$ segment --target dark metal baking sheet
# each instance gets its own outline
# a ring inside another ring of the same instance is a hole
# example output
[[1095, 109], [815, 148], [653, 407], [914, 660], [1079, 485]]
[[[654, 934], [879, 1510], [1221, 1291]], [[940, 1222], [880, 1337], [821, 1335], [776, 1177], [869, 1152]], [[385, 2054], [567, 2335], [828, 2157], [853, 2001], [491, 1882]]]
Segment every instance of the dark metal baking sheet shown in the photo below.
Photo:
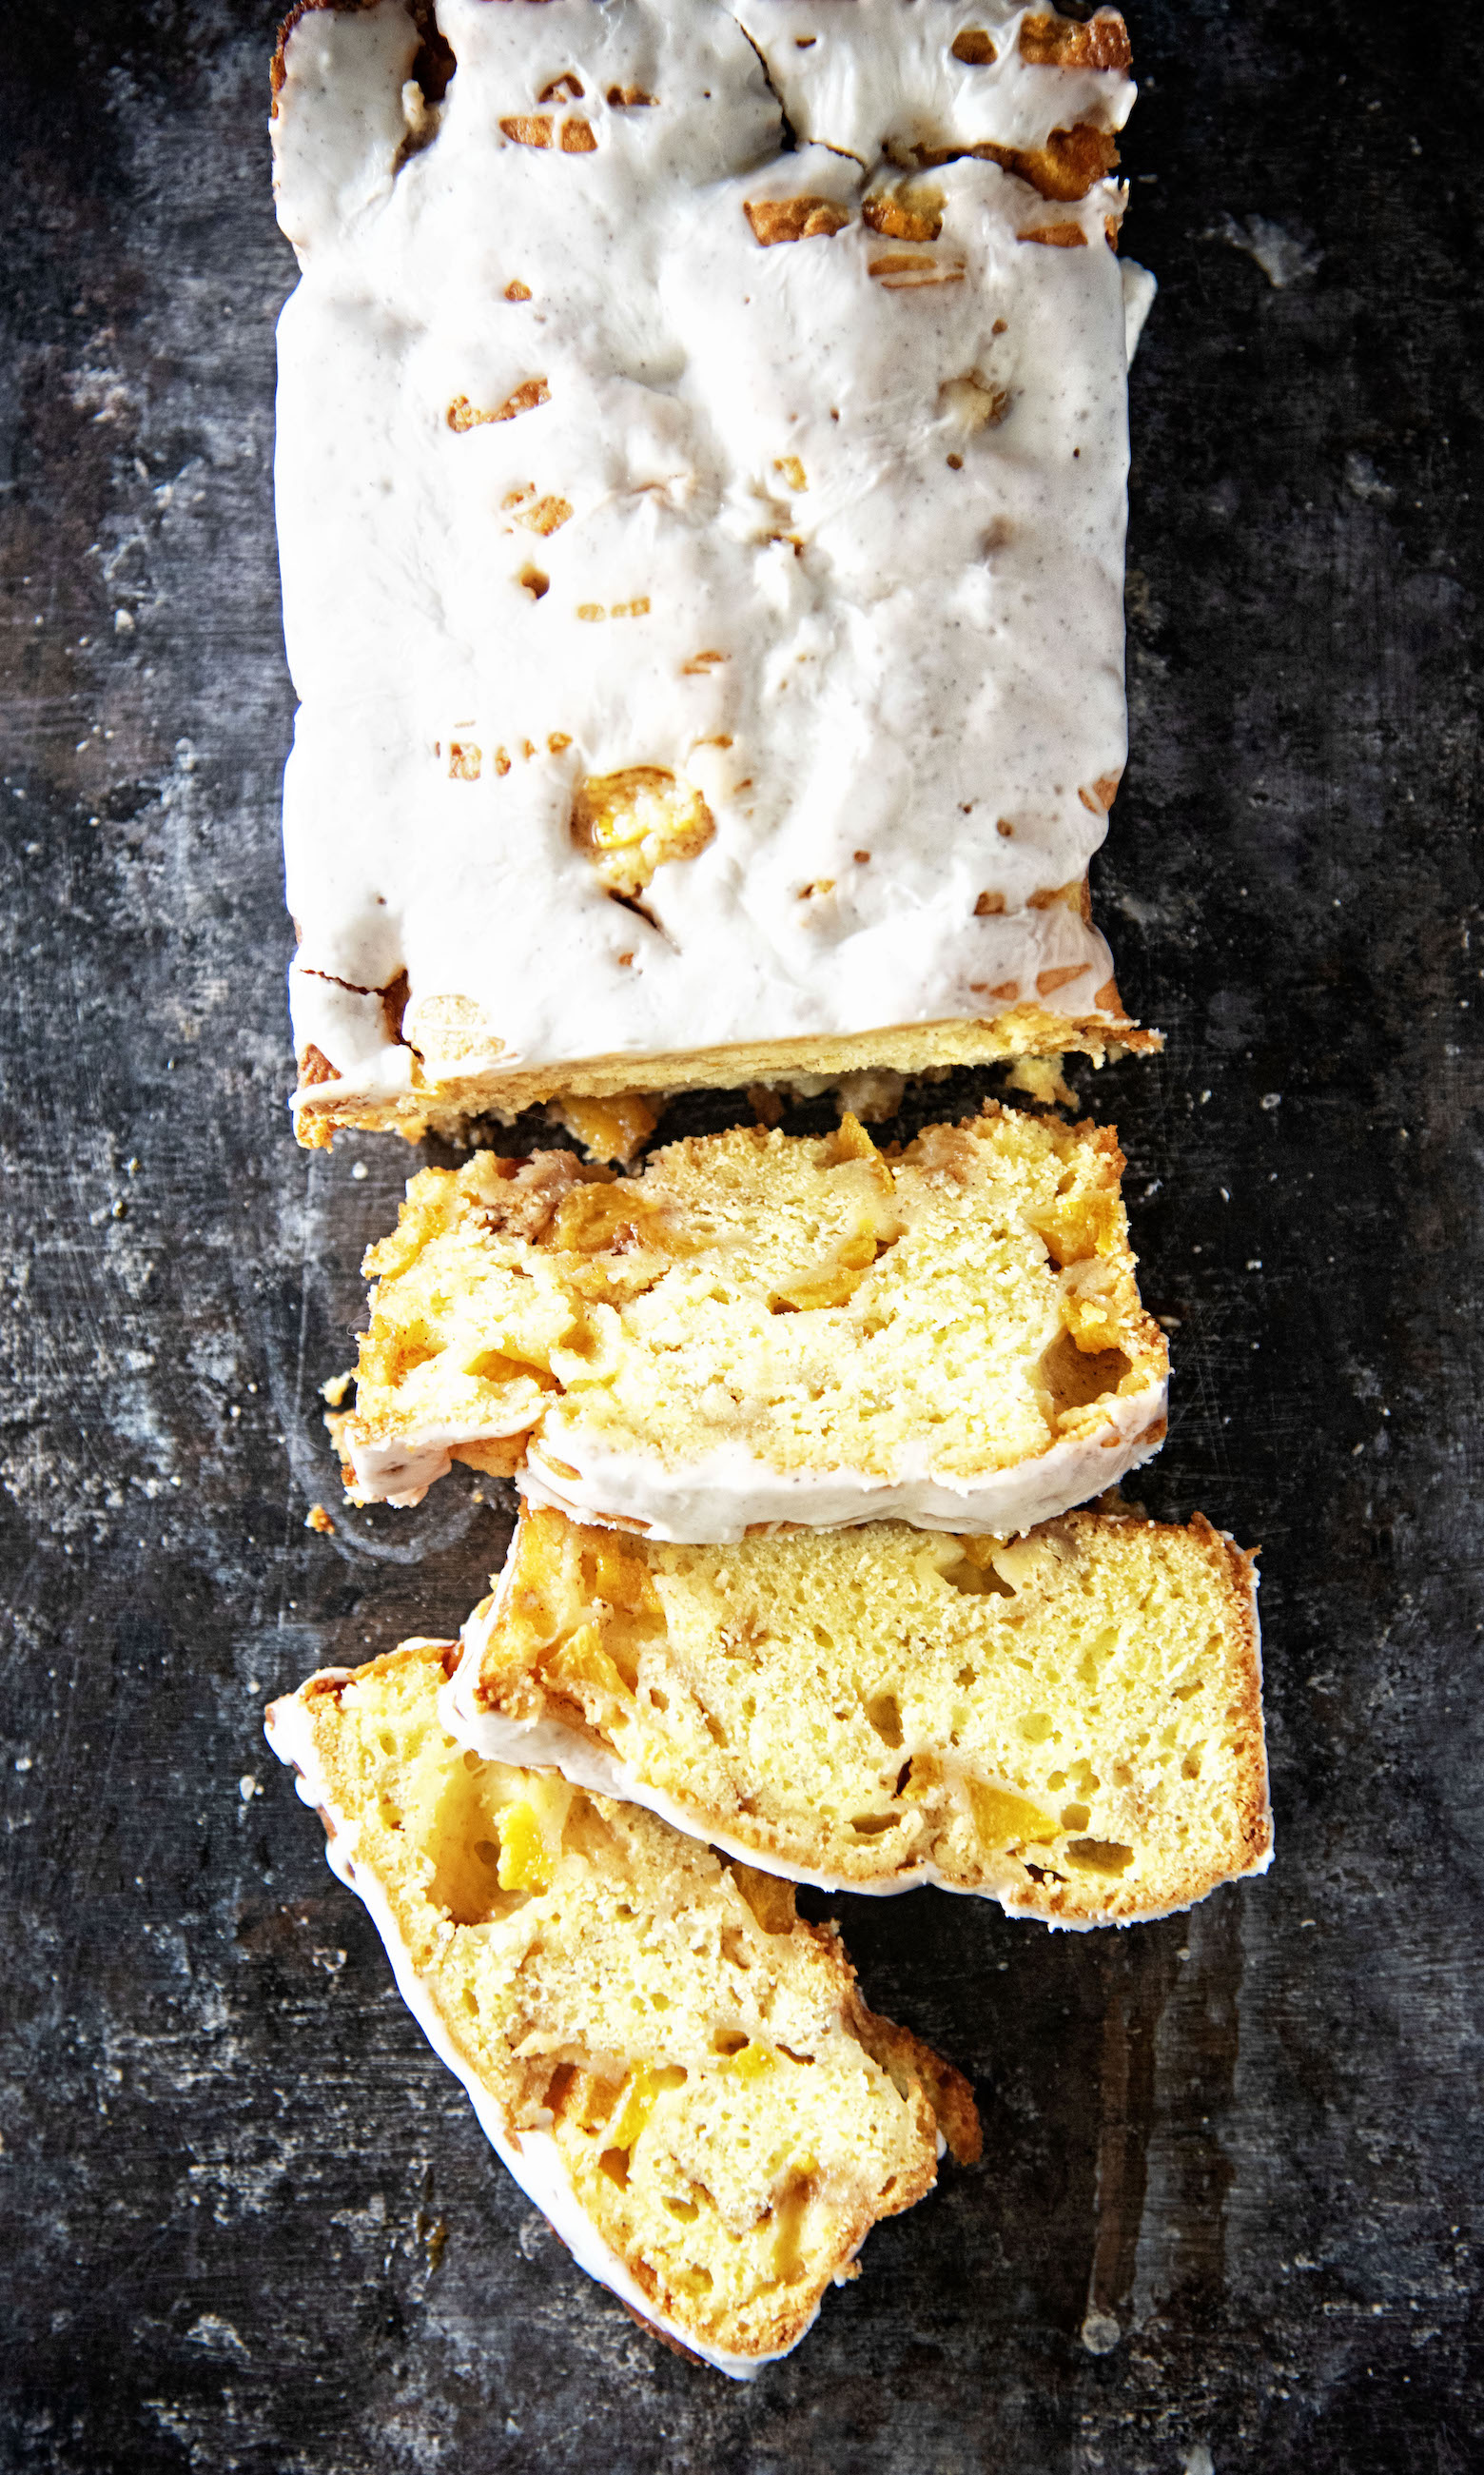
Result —
[[974, 2073], [988, 2128], [986, 2163], [870, 2240], [864, 2268], [795, 2358], [743, 2392], [660, 2351], [577, 2272], [499, 2168], [397, 1998], [377, 1943], [259, 1739], [260, 1703], [314, 1667], [458, 1624], [504, 1532], [466, 1473], [411, 1515], [340, 1513], [330, 1538], [304, 1530], [309, 1503], [337, 1501], [315, 1386], [347, 1361], [360, 1246], [386, 1225], [411, 1158], [390, 1139], [301, 1156], [288, 1136], [277, 796], [292, 706], [281, 660], [270, 499], [274, 319], [292, 271], [270, 213], [264, 111], [272, 8], [254, 0], [26, 0], [5, 13], [0, 555], [5, 909], [5, 1677], [0, 2458], [7, 2468], [391, 2475], [439, 2468], [930, 2475], [1464, 2472], [1484, 2463], [1474, 2218], [1480, 2167], [1479, 1007], [1484, 998], [1477, 865], [1480, 316], [1477, 63], [1466, 15], [1352, 0], [1147, 0], [1130, 10], [1144, 91], [1125, 155], [1134, 192], [1127, 242], [1163, 285], [1137, 366], [1130, 619], [1134, 755], [1095, 886], [1131, 1003], [1171, 1035], [1164, 1059], [1081, 1080], [1123, 1130], [1148, 1296], [1178, 1324], [1172, 1437], [1141, 1494], [1262, 1541], [1277, 1867], [1182, 1919], [1123, 1934], [1059, 1938], [947, 1896], [838, 1903], [867, 1990]]

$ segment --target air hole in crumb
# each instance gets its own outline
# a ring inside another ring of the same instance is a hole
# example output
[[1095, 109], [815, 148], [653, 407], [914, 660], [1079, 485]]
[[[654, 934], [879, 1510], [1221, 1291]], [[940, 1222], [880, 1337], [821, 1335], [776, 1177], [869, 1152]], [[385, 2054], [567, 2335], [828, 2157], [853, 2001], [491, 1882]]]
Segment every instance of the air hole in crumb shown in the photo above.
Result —
[[1070, 1334], [1063, 1331], [1042, 1354], [1039, 1363], [1040, 1377], [1050, 1394], [1056, 1412], [1083, 1407], [1117, 1391], [1118, 1386], [1131, 1370], [1131, 1360], [1119, 1349], [1089, 1353], [1080, 1349]]
[[549, 579], [547, 576], [532, 565], [527, 565], [521, 573], [517, 580], [536, 600], [543, 599], [549, 589]]
[[629, 2166], [627, 2152], [621, 2148], [612, 2147], [602, 2151], [597, 2161], [599, 2169], [619, 2190], [625, 2188], [629, 2178]]
[[575, 2067], [563, 2063], [554, 2070], [547, 2083], [544, 2098], [545, 2106], [554, 2114], [559, 2114], [578, 2075]]
[[897, 1826], [899, 1818], [894, 1814], [881, 1815], [866, 1815], [852, 1817], [849, 1824], [850, 1828], [860, 1836], [873, 1837], [880, 1835]]
[[1003, 1578], [987, 1560], [981, 1565], [973, 1552], [966, 1553], [942, 1573], [942, 1579], [952, 1587], [966, 1595], [994, 1595], [1012, 1597], [1016, 1595], [1013, 1586]]
[[864, 1704], [866, 1718], [871, 1728], [888, 1747], [893, 1750], [900, 1749], [903, 1738], [900, 1709], [896, 1695], [887, 1692], [872, 1697]]

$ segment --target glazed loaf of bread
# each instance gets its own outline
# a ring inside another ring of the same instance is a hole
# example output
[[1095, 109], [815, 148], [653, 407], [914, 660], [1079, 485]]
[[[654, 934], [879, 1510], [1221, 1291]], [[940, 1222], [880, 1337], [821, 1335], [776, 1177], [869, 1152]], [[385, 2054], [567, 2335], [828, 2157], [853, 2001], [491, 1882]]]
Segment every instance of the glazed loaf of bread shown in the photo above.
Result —
[[287, 649], [301, 704], [284, 796], [301, 1137], [321, 1142], [335, 1123], [419, 1130], [547, 1099], [1136, 1044], [1085, 888], [1126, 757], [1122, 593], [1126, 494], [1126, 312], [1114, 134], [1132, 102], [1123, 20], [1105, 10], [1086, 24], [992, 0], [376, 0], [298, 11], [280, 48], [273, 129], [279, 210], [303, 270], [280, 324], [277, 480]]

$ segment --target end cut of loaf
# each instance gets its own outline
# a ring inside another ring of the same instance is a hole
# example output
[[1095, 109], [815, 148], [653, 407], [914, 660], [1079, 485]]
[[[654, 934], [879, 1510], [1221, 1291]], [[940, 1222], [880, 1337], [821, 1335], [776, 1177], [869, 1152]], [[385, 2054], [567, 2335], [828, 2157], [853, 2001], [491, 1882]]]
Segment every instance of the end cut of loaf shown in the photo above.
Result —
[[727, 1541], [778, 1522], [823, 1528], [893, 1515], [928, 1527], [1008, 1534], [1101, 1492], [1156, 1451], [1166, 1427], [1167, 1343], [1139, 1302], [1113, 1132], [988, 1105], [979, 1116], [884, 1150], [848, 1115], [836, 1135], [810, 1139], [752, 1128], [680, 1141], [652, 1154], [639, 1176], [615, 1179], [558, 1152], [520, 1162], [478, 1153], [457, 1173], [428, 1168], [411, 1180], [398, 1229], [366, 1258], [375, 1282], [353, 1410], [340, 1426], [350, 1483], [358, 1496], [414, 1503], [455, 1455], [486, 1470], [517, 1469], [526, 1495], [584, 1517], [679, 1541]]
[[278, 210], [302, 272], [280, 322], [277, 487], [286, 644], [300, 707], [283, 798], [301, 1139], [322, 1144], [336, 1124], [440, 1131], [545, 1101], [1158, 1045], [1128, 1017], [1086, 888], [1127, 757], [1122, 600], [1128, 456], [1126, 293], [1116, 138], [1134, 98], [1124, 21], [1108, 9], [1086, 21], [992, 0], [313, 0], [294, 10], [275, 64], [272, 129]]
[[738, 2378], [791, 2348], [812, 2324], [828, 2283], [854, 2275], [855, 2255], [875, 2221], [909, 2207], [932, 2189], [942, 2141], [966, 2159], [978, 2154], [978, 2122], [966, 2083], [907, 2032], [866, 2011], [835, 1930], [798, 1922], [788, 1886], [718, 1857], [645, 1812], [462, 1750], [443, 1730], [438, 1706], [456, 1646], [417, 1640], [357, 1671], [326, 1671], [268, 1712], [268, 1739], [326, 1825], [331, 1867], [363, 1899], [384, 1940], [401, 1992], [440, 2056], [465, 2084], [491, 2143], [583, 2267], [669, 2341]]
[[1135, 1922], [1189, 1904], [1224, 1881], [1265, 1869], [1271, 1854], [1253, 1559], [1198, 1516], [1184, 1529], [1157, 1524], [1125, 1507], [1074, 1512], [1017, 1540], [923, 1535], [890, 1523], [843, 1535], [794, 1533], [725, 1548], [663, 1545], [579, 1527], [549, 1511], [525, 1510], [496, 1595], [471, 1621], [448, 1715], [465, 1742], [626, 1795], [754, 1864], [827, 1887], [888, 1893], [932, 1880], [1063, 1926]]

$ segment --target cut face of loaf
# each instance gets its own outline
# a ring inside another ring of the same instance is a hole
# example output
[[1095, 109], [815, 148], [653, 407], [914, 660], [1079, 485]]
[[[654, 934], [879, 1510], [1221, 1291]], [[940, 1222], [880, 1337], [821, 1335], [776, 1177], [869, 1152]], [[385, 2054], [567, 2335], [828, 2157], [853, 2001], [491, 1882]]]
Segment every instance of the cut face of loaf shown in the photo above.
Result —
[[718, 1857], [644, 1812], [461, 1751], [440, 1725], [438, 1702], [456, 1646], [418, 1640], [359, 1670], [324, 1672], [268, 1712], [268, 1739], [326, 1825], [332, 1868], [365, 1901], [386, 1944], [401, 1992], [436, 2050], [466, 2085], [488, 2137], [581, 2264], [664, 2336], [739, 2378], [796, 2344], [876, 2220], [909, 2207], [933, 2188], [938, 2129], [959, 2155], [978, 2154], [978, 2124], [965, 2082], [906, 2033], [865, 2012], [836, 1932], [797, 1922], [791, 1889]]
[[1188, 1528], [1164, 1527], [1127, 1508], [1075, 1512], [1017, 1541], [923, 1535], [892, 1523], [842, 1534], [792, 1533], [727, 1548], [670, 1547], [578, 1527], [548, 1511], [525, 1510], [496, 1595], [472, 1620], [448, 1715], [465, 1741], [629, 1795], [759, 1866], [829, 1887], [891, 1893], [930, 1879], [1065, 1926], [1135, 1922], [1188, 1904], [1223, 1881], [1266, 1868], [1271, 1853], [1253, 1560], [1198, 1516]]
[[665, 1147], [633, 1178], [605, 1181], [563, 1152], [516, 1163], [481, 1153], [456, 1173], [426, 1169], [412, 1180], [398, 1229], [366, 1258], [377, 1284], [360, 1357], [356, 1408], [340, 1430], [358, 1495], [415, 1503], [455, 1453], [485, 1469], [519, 1466], [526, 1494], [582, 1516], [681, 1541], [734, 1540], [766, 1524], [842, 1525], [892, 1514], [925, 1527], [1011, 1533], [1103, 1490], [1152, 1454], [1164, 1434], [1168, 1354], [1162, 1333], [1141, 1308], [1119, 1186], [1122, 1160], [1113, 1132], [989, 1107], [974, 1121], [930, 1129], [902, 1150], [879, 1151], [853, 1117], [826, 1139], [741, 1130]]
[[297, 7], [275, 63], [276, 204], [303, 277], [280, 322], [276, 478], [287, 652], [301, 704], [283, 796], [300, 1136], [319, 1144], [336, 1124], [444, 1130], [566, 1093], [589, 1097], [1158, 1044], [1128, 1017], [1085, 890], [1127, 756], [1123, 649], [1127, 353], [1116, 135], [1133, 100], [1124, 23], [965, 0], [549, 0]]

